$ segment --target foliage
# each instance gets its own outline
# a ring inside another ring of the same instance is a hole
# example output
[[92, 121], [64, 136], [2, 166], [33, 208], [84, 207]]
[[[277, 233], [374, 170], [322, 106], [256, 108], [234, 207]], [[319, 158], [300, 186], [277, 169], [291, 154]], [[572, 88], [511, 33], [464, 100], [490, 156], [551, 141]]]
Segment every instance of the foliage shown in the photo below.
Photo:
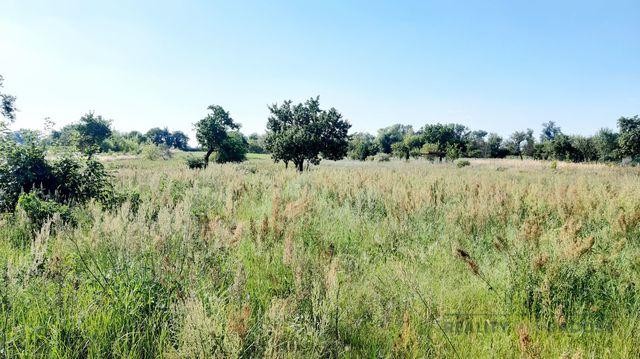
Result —
[[[0, 92], [0, 115], [10, 121], [15, 121], [15, 113], [17, 110], [15, 106], [16, 97], [5, 93]], [[3, 87], [4, 83], [4, 77], [0, 74], [0, 91]], [[0, 120], [0, 125], [5, 123]]]
[[262, 154], [267, 153], [266, 146], [264, 139], [265, 135], [259, 135], [255, 133], [254, 133], [250, 135], [249, 135], [247, 140], [248, 144], [247, 152], [250, 153]]
[[91, 111], [80, 118], [79, 122], [75, 128], [78, 134], [77, 144], [79, 149], [90, 157], [96, 153], [102, 151], [104, 142], [112, 134], [110, 121], [103, 119], [102, 116], [96, 115]]
[[460, 168], [470, 166], [470, 162], [471, 161], [467, 160], [460, 159], [455, 161], [456, 167]]
[[640, 159], [640, 116], [634, 116], [632, 117], [622, 117], [618, 119], [618, 126], [620, 131], [619, 142], [620, 152], [622, 156], [627, 156], [636, 159]]
[[199, 121], [195, 124], [196, 133], [196, 137], [201, 146], [207, 151], [204, 158], [205, 163], [205, 167], [208, 165], [210, 156], [214, 151], [218, 151], [229, 136], [228, 131], [240, 129], [240, 125], [234, 122], [227, 111], [224, 110], [221, 106], [215, 105], [210, 105], [208, 108], [211, 112], [204, 118]]
[[32, 225], [38, 231], [46, 221], [53, 218], [57, 213], [64, 222], [72, 222], [72, 216], [70, 208], [66, 205], [57, 202], [53, 200], [44, 200], [37, 194], [37, 190], [32, 192], [21, 194], [17, 202], [17, 208], [25, 213]]
[[[93, 202], [72, 208], [78, 227], [52, 224], [34, 232], [20, 215], [0, 219], [0, 282], [0, 346], [5, 357], [165, 357], [169, 358], [226, 357], [550, 357], [635, 357], [640, 340], [635, 334], [640, 300], [638, 267], [640, 224], [638, 169], [591, 164], [558, 163], [558, 171], [549, 170], [550, 163], [528, 160], [474, 161], [471, 167], [397, 161], [386, 163], [325, 163], [302, 177], [257, 156], [246, 163], [217, 166], [215, 171], [185, 171], [183, 157], [161, 162], [128, 159], [111, 162], [118, 190], [139, 192], [137, 215], [127, 210], [128, 203], [111, 212]], [[496, 162], [505, 169], [496, 172]]]
[[378, 146], [380, 151], [387, 154], [392, 154], [392, 146], [394, 143], [401, 142], [404, 138], [406, 136], [414, 133], [412, 126], [408, 125], [396, 124], [385, 128], [379, 129], [376, 139]]
[[379, 150], [375, 137], [370, 134], [358, 132], [350, 136], [348, 152], [347, 154], [350, 159], [364, 161], [367, 157], [375, 155]]
[[13, 211], [21, 194], [37, 191], [39, 198], [46, 201], [50, 200], [64, 204], [84, 203], [94, 198], [108, 207], [118, 202], [118, 197], [114, 190], [110, 177], [101, 163], [93, 159], [82, 160], [68, 155], [50, 161], [45, 158], [46, 152], [45, 147], [35, 142], [22, 145], [12, 146], [2, 153], [0, 168], [0, 211]]
[[188, 149], [188, 136], [181, 131], [170, 132], [166, 127], [163, 129], [156, 127], [147, 131], [144, 137], [145, 138], [152, 143], [159, 146], [164, 146], [179, 149], [184, 151]]
[[191, 156], [186, 158], [186, 161], [188, 168], [193, 169], [200, 169], [205, 168], [205, 163], [203, 158], [195, 157]]
[[216, 153], [215, 159], [216, 163], [239, 162], [246, 160], [246, 156], [248, 145], [246, 138], [238, 131], [230, 131], [227, 136], [227, 137], [222, 143]]
[[318, 164], [322, 158], [333, 160], [338, 160], [344, 158], [348, 150], [348, 131], [351, 126], [334, 107], [326, 111], [320, 109], [319, 96], [293, 106], [291, 101], [285, 101], [280, 107], [276, 104], [268, 107], [272, 115], [268, 118], [267, 133], [265, 140], [268, 150], [275, 161], [293, 162], [298, 171], [303, 171], [304, 162], [307, 161], [312, 164]]
[[168, 146], [164, 145], [158, 145], [151, 143], [142, 146], [142, 154], [143, 158], [154, 161], [161, 160], [169, 160], [172, 156], [171, 152]]

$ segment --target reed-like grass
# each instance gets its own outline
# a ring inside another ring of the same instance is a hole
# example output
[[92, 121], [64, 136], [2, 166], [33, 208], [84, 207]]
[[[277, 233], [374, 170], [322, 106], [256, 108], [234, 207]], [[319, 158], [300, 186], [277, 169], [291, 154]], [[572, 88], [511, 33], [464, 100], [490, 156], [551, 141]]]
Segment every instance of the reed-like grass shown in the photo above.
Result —
[[110, 212], [92, 204], [76, 212], [77, 226], [71, 227], [54, 218], [41, 229], [34, 230], [22, 215], [6, 216], [0, 221], [0, 352], [7, 357], [375, 357], [635, 357], [640, 347], [639, 331], [640, 287], [640, 172], [633, 168], [560, 164], [554, 169], [544, 161], [472, 161], [469, 167], [423, 162], [326, 162], [301, 175], [259, 156], [241, 164], [213, 165], [202, 171], [187, 170], [180, 155], [169, 161], [109, 158], [119, 189], [139, 192], [141, 201]]

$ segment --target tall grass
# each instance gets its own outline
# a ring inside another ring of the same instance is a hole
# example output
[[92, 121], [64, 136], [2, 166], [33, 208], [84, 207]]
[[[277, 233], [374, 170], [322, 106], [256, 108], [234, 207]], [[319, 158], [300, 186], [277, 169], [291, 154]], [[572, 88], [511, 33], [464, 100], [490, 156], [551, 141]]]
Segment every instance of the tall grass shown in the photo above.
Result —
[[77, 223], [73, 228], [55, 217], [35, 232], [24, 215], [6, 216], [0, 221], [0, 351], [6, 357], [283, 357], [358, 357], [365, 356], [456, 357], [634, 357], [639, 347], [640, 271], [640, 172], [633, 168], [563, 165], [552, 170], [547, 162], [472, 161], [468, 167], [424, 162], [329, 162], [300, 175], [259, 157], [242, 164], [212, 165], [206, 170], [187, 170], [181, 158], [158, 162], [130, 159], [108, 161], [120, 187], [140, 192], [140, 202], [107, 212], [94, 203], [76, 213]]

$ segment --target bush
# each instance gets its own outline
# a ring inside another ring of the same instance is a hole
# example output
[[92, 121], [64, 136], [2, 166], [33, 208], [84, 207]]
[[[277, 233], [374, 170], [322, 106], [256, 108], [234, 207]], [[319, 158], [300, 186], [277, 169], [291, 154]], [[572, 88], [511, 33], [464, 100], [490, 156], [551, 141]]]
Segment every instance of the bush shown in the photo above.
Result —
[[467, 167], [465, 166], [470, 166], [470, 161], [466, 160], [457, 160], [455, 163], [458, 168]]
[[[115, 192], [109, 175], [101, 163], [93, 159], [82, 159], [67, 155], [63, 155], [60, 159], [50, 162], [45, 159], [45, 147], [34, 144], [8, 146], [2, 154], [0, 165], [0, 211], [14, 211], [21, 195], [37, 191], [37, 197], [44, 201], [50, 201], [65, 205], [82, 204], [94, 198], [104, 205], [110, 207], [118, 203], [119, 197]], [[33, 198], [29, 197], [24, 201], [33, 201]], [[51, 209], [54, 207], [47, 204], [47, 208]]]
[[197, 157], [187, 157], [186, 161], [188, 168], [193, 169], [201, 169], [205, 167], [205, 161], [203, 158]]
[[26, 193], [21, 194], [18, 200], [17, 208], [22, 209], [30, 221], [36, 228], [41, 228], [45, 221], [52, 218], [57, 212], [65, 223], [71, 221], [71, 209], [67, 206], [51, 200], [43, 200], [34, 192]]
[[373, 157], [375, 161], [380, 162], [389, 162], [391, 157], [389, 154], [383, 153], [379, 153]]
[[148, 144], [142, 147], [142, 152], [143, 158], [154, 161], [162, 159], [163, 160], [169, 160], [172, 156], [169, 147], [162, 145], [163, 146], [152, 144]]

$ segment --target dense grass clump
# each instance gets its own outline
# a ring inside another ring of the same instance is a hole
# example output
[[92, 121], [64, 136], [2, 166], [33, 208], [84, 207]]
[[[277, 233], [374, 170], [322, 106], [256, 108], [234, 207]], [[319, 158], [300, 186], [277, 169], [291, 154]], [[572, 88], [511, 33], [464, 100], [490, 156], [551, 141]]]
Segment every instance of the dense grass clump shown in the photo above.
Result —
[[0, 220], [0, 349], [5, 356], [116, 357], [379, 357], [630, 357], [637, 354], [640, 300], [640, 173], [638, 169], [559, 163], [553, 170], [548, 162], [497, 160], [473, 160], [470, 167], [460, 170], [452, 163], [409, 162], [327, 162], [303, 174], [273, 164], [268, 158], [250, 157], [249, 163], [214, 165], [200, 171], [189, 171], [180, 155], [166, 162], [110, 158], [104, 165], [115, 173], [115, 188], [136, 195], [110, 211], [93, 201], [73, 209], [74, 224], [53, 215], [35, 227], [29, 217], [17, 213]]

